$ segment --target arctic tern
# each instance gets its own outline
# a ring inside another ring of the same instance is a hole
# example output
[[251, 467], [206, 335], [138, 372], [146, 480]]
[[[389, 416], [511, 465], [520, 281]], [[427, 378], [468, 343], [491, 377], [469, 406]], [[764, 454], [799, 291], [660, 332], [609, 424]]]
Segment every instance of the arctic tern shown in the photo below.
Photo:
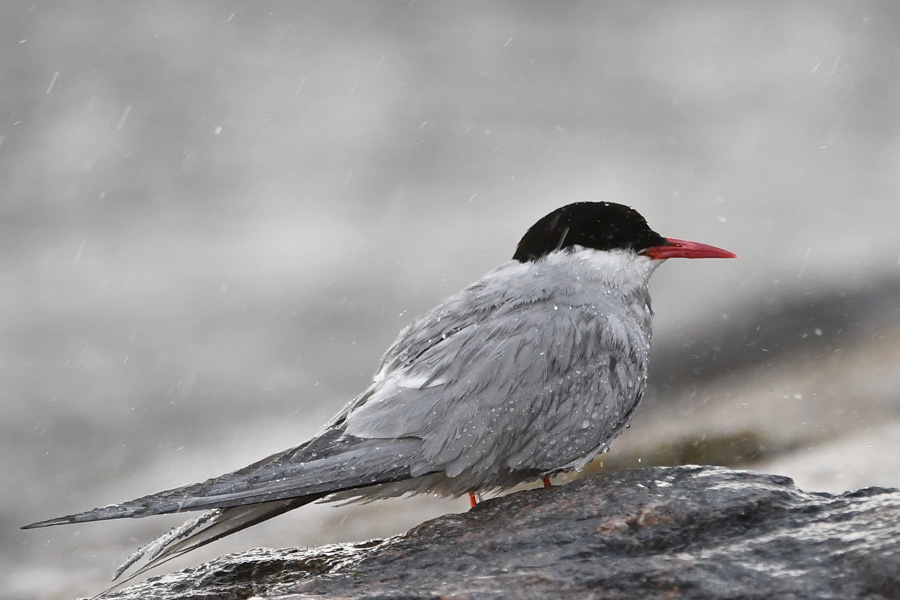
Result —
[[734, 258], [736, 254], [708, 245], [664, 237], [653, 231], [635, 209], [608, 202], [580, 202], [559, 208], [537, 221], [521, 239], [512, 258], [407, 326], [386, 353], [372, 383], [307, 442], [225, 475], [114, 505], [34, 523], [25, 528], [190, 511], [208, 511], [138, 550], [115, 574], [114, 579], [145, 556], [148, 561], [133, 577], [160, 563], [255, 524], [314, 501], [366, 500], [418, 493], [458, 496], [499, 490], [566, 471], [580, 470], [627, 426], [646, 388], [651, 330], [649, 277], [668, 258]]

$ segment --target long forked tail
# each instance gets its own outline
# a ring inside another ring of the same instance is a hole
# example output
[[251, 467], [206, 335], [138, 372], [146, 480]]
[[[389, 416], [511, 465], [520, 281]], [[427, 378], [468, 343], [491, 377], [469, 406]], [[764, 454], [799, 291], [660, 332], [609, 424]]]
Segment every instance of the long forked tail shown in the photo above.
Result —
[[410, 478], [409, 457], [422, 445], [419, 438], [369, 439], [341, 435], [335, 430], [296, 448], [273, 455], [241, 469], [206, 481], [153, 494], [122, 503], [29, 524], [24, 529], [120, 518], [139, 518], [153, 515], [234, 507], [310, 497], [304, 504], [332, 493]]
[[422, 444], [419, 438], [367, 439], [344, 435], [338, 430], [331, 430], [299, 447], [271, 456], [239, 470], [203, 482], [169, 490], [122, 503], [26, 525], [26, 529], [55, 525], [131, 517], [136, 518], [159, 514], [206, 510], [211, 511], [176, 528], [135, 552], [116, 573], [114, 579], [145, 556], [149, 562], [130, 577], [126, 581], [157, 565], [233, 533], [303, 505], [336, 493], [408, 479], [410, 475], [409, 459]]

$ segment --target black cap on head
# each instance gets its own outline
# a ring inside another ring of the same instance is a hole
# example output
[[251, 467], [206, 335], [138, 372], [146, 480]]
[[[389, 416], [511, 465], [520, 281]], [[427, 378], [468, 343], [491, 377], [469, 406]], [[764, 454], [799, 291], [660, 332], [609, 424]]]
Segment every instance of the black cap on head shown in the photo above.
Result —
[[529, 229], [519, 243], [512, 259], [522, 262], [535, 261], [557, 250], [569, 249], [576, 245], [597, 250], [608, 250], [623, 249], [637, 252], [652, 247], [666, 244], [666, 239], [651, 229], [644, 218], [634, 209], [620, 204], [605, 202], [581, 202], [564, 206], [543, 217]]

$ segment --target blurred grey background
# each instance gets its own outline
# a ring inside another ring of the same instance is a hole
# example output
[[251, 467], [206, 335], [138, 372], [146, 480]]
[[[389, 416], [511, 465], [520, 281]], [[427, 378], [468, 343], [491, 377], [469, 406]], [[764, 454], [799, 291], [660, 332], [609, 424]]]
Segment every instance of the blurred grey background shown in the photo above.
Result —
[[[0, 591], [12, 600], [96, 594], [128, 553], [184, 518], [102, 523], [24, 532], [21, 524], [208, 478], [301, 442], [363, 388], [395, 333], [415, 316], [508, 258], [527, 226], [562, 203], [611, 199], [637, 207], [661, 234], [719, 245], [741, 254], [736, 261], [676, 261], [662, 267], [652, 282], [656, 322], [650, 393], [630, 431], [615, 442], [604, 466], [707, 461], [778, 472], [811, 489], [838, 491], [869, 485], [900, 485], [900, 201], [900, 6], [895, 2], [747, 2], [53, 2], [0, 3], [0, 339], [3, 417], [0, 421]], [[467, 501], [424, 497], [343, 508], [311, 506], [208, 547], [169, 568], [260, 545], [315, 545], [398, 533], [428, 517], [467, 509]]]

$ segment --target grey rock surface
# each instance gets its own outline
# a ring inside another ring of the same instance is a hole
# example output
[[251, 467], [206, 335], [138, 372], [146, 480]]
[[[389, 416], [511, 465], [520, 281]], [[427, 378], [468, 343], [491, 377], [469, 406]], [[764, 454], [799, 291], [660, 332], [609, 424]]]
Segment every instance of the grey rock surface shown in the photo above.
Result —
[[625, 470], [582, 479], [564, 486], [520, 492], [485, 501], [467, 513], [436, 518], [394, 538], [311, 549], [257, 549], [227, 556], [177, 573], [161, 576], [110, 594], [109, 598], [218, 600], [255, 597], [298, 600], [312, 598], [430, 599], [593, 598], [774, 598], [857, 599], [900, 598], [900, 490], [873, 488], [837, 495], [802, 491], [786, 477], [712, 467], [686, 466]]

